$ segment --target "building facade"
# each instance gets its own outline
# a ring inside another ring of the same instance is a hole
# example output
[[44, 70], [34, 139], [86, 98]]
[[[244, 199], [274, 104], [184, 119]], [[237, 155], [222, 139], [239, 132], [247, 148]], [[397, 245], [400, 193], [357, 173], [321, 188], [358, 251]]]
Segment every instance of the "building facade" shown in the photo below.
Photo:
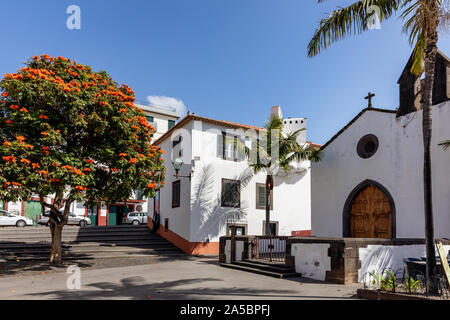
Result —
[[[323, 161], [312, 164], [312, 235], [320, 237], [395, 238], [424, 238], [425, 232], [423, 170], [422, 110], [420, 110], [420, 97], [423, 80], [409, 72], [412, 62], [411, 58], [399, 79], [400, 91], [400, 107], [396, 110], [369, 108], [365, 109], [327, 143], [323, 147]], [[439, 144], [443, 141], [450, 139], [450, 63], [443, 53], [439, 52], [435, 69], [436, 78], [433, 92], [431, 161], [432, 165], [434, 224], [436, 238], [450, 238], [450, 176], [448, 168], [450, 161], [450, 150], [444, 150]]]
[[[166, 163], [166, 183], [155, 199], [149, 199], [149, 212], [159, 211], [161, 218], [161, 235], [189, 254], [219, 254], [219, 237], [229, 234], [231, 225], [237, 226], [237, 234], [264, 234], [265, 222], [265, 172], [254, 174], [245, 155], [236, 146], [240, 143], [251, 148], [251, 137], [265, 129], [261, 128], [211, 119], [189, 114], [171, 130], [154, 142], [165, 151], [164, 159]], [[290, 175], [282, 171], [275, 175], [270, 224], [272, 233], [278, 235], [309, 235], [311, 227], [310, 214], [310, 162], [305, 161], [294, 164]], [[177, 173], [172, 163], [178, 158], [183, 160], [183, 164]], [[299, 126], [306, 126], [306, 119], [297, 119]], [[299, 136], [300, 142], [306, 144], [306, 134]], [[272, 112], [282, 112], [278, 106]]]

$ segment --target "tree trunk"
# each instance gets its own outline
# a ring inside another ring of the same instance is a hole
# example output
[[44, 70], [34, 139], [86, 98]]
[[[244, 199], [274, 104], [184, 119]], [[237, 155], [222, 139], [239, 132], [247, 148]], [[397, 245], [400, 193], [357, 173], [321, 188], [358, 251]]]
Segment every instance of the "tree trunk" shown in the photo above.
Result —
[[62, 262], [62, 232], [64, 224], [65, 223], [56, 224], [58, 223], [50, 223], [51, 234], [52, 236], [51, 248], [50, 263], [55, 265], [63, 263]]
[[273, 179], [271, 175], [267, 175], [266, 180], [266, 226], [265, 235], [268, 236], [270, 235], [270, 214], [271, 204], [270, 199], [271, 191], [273, 187]]
[[427, 288], [428, 294], [436, 294], [438, 291], [436, 258], [434, 232], [432, 196], [432, 178], [431, 157], [432, 123], [432, 96], [434, 80], [434, 76], [437, 45], [437, 32], [427, 34], [427, 39], [425, 53], [425, 83], [422, 100], [423, 117], [422, 128], [423, 132], [424, 154], [424, 165], [423, 172], [424, 194], [425, 222], [426, 256], [426, 268]]

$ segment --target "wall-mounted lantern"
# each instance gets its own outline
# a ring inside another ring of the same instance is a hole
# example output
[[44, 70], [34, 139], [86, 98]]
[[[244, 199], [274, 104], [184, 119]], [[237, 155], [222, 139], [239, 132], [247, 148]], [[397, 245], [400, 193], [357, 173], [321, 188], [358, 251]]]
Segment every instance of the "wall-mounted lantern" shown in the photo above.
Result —
[[185, 178], [189, 178], [189, 182], [191, 179], [191, 174], [190, 172], [188, 176], [179, 175], [179, 171], [180, 171], [183, 165], [184, 164], [182, 159], [180, 158], [176, 158], [172, 163], [176, 173], [174, 176], [178, 179], [180, 177]]

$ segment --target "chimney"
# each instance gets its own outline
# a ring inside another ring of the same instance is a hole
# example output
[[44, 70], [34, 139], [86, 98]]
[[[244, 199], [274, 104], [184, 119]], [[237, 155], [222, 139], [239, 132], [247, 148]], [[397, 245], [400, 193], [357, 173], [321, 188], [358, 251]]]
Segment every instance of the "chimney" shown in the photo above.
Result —
[[271, 109], [271, 116], [274, 115], [280, 118], [280, 119], [284, 118], [282, 116], [282, 111], [280, 106], [273, 106]]

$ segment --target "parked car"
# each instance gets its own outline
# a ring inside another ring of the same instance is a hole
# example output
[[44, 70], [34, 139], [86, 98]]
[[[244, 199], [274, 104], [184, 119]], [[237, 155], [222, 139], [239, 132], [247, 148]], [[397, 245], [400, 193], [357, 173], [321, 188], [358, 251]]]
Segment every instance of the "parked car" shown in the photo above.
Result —
[[[68, 221], [68, 225], [75, 225], [84, 226], [92, 224], [90, 218], [81, 216], [78, 216], [72, 213], [69, 213]], [[38, 224], [47, 226], [49, 225], [49, 221], [50, 211], [46, 211], [41, 215], [39, 221], [38, 219]]]
[[129, 212], [131, 213], [127, 213], [122, 222], [124, 224], [130, 224], [134, 225], [145, 224], [147, 223], [147, 213], [143, 212]]
[[24, 227], [28, 225], [30, 226], [34, 224], [33, 220], [27, 217], [21, 216], [17, 214], [9, 212], [4, 210], [0, 210], [0, 226], [11, 226]]

